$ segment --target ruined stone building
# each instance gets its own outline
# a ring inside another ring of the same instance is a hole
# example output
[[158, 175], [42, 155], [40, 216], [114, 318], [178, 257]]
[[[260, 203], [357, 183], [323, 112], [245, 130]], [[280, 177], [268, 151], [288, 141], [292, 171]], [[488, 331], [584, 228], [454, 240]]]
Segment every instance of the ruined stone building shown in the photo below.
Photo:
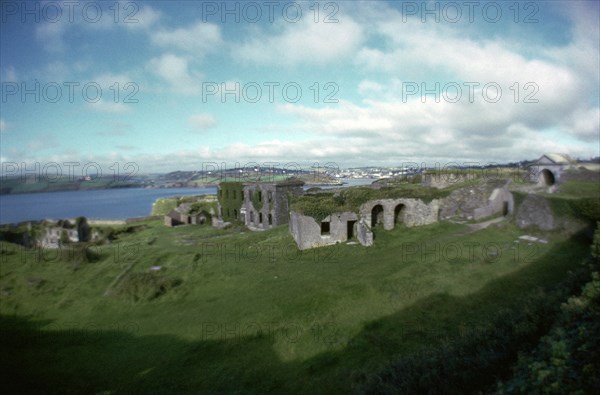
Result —
[[[296, 211], [291, 212], [289, 230], [301, 250], [354, 240], [364, 246], [372, 246], [376, 234], [379, 230], [390, 231], [400, 224], [410, 227], [432, 224], [442, 219], [456, 218], [462, 220], [478, 220], [498, 215], [506, 216], [514, 211], [514, 199], [508, 188], [511, 180], [497, 180], [489, 181], [481, 180], [475, 184], [468, 185], [455, 189], [446, 196], [426, 202], [418, 198], [407, 197], [403, 198], [373, 198], [363, 203], [356, 210], [335, 212], [320, 220]], [[471, 180], [465, 177], [463, 182]]]
[[552, 186], [561, 182], [561, 177], [565, 170], [572, 168], [575, 162], [566, 154], [554, 153], [542, 155], [535, 163], [532, 167], [530, 174], [531, 180], [532, 182], [536, 182], [541, 186]]
[[303, 192], [304, 181], [291, 179], [286, 181], [276, 182], [231, 182], [219, 184], [218, 197], [220, 217], [226, 221], [239, 221], [252, 230], [262, 230], [288, 223], [290, 210], [289, 203], [289, 194], [300, 196]]
[[71, 243], [79, 242], [79, 236], [76, 228], [65, 228], [61, 226], [53, 226], [45, 229], [45, 232], [40, 242], [40, 246], [44, 248], [60, 248], [63, 243], [63, 239]]
[[407, 198], [397, 199], [379, 199], [371, 200], [361, 205], [357, 213], [349, 211], [333, 213], [317, 223], [314, 218], [292, 211], [290, 223], [290, 232], [301, 250], [349, 241], [353, 239], [365, 246], [373, 245], [374, 235], [373, 230], [377, 227], [387, 230], [393, 230], [397, 224], [402, 223], [409, 227], [430, 224], [438, 221], [439, 201], [435, 199], [426, 205], [421, 199]]
[[182, 203], [177, 207], [164, 216], [164, 221], [165, 225], [170, 227], [187, 224], [200, 225], [207, 223], [211, 217], [214, 213], [204, 210], [197, 212], [193, 212], [191, 203]]
[[200, 196], [192, 198], [187, 198], [188, 201], [181, 203], [176, 207], [164, 216], [164, 225], [171, 227], [181, 225], [201, 225], [211, 223], [212, 219], [216, 216], [216, 199], [212, 196]]
[[218, 190], [217, 194], [218, 202], [218, 215], [223, 221], [230, 222], [240, 221], [245, 222], [241, 218], [241, 213], [240, 213], [244, 200], [243, 183], [239, 182], [223, 182], [218, 184]]
[[[348, 211], [333, 212], [318, 220], [314, 217], [290, 207], [290, 197], [304, 195], [303, 182], [296, 180], [280, 182], [220, 183], [218, 192], [219, 214], [223, 220], [238, 221], [252, 230], [263, 230], [289, 223], [289, 230], [300, 250], [335, 244], [354, 240], [364, 246], [371, 246], [378, 231], [390, 231], [400, 224], [410, 227], [432, 224], [442, 219], [456, 218], [477, 220], [498, 215], [508, 215], [513, 212], [514, 202], [512, 194], [508, 190], [509, 180], [480, 181], [476, 184], [467, 185], [449, 192], [447, 196], [427, 201], [413, 197], [391, 198], [373, 198]], [[461, 175], [457, 180], [452, 179], [452, 183], [470, 181], [470, 177]], [[431, 178], [429, 183], [439, 188], [437, 179]]]
[[514, 209], [514, 199], [508, 188], [512, 180], [483, 180], [477, 184], [457, 189], [452, 192], [441, 202], [440, 209], [440, 219], [447, 219], [455, 217], [462, 218], [468, 220], [477, 220], [499, 214], [506, 215], [511, 214]]

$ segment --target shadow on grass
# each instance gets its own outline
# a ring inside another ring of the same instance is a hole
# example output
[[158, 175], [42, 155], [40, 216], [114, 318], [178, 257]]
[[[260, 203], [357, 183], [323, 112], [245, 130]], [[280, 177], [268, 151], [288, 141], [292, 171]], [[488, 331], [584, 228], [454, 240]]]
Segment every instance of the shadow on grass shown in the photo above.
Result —
[[[267, 334], [214, 340], [190, 341], [169, 335], [140, 335], [128, 330], [100, 331], [62, 328], [58, 330], [39, 330], [50, 323], [16, 316], [0, 316], [0, 343], [1, 347], [0, 384], [5, 393], [67, 394], [74, 393], [307, 393], [347, 393], [353, 390], [378, 393], [379, 387], [368, 384], [380, 371], [393, 372], [384, 368], [401, 355], [413, 355], [447, 346], [475, 327], [488, 325], [504, 311], [520, 309], [539, 318], [537, 327], [525, 329], [530, 342], [540, 337], [550, 324], [560, 301], [575, 290], [584, 279], [565, 281], [567, 272], [577, 268], [580, 261], [588, 255], [587, 242], [573, 239], [556, 245], [548, 254], [510, 275], [492, 281], [476, 293], [464, 297], [436, 294], [420, 299], [409, 307], [367, 324], [359, 334], [350, 339], [341, 339], [345, 347], [322, 353], [305, 361], [283, 362], [274, 351], [274, 336]], [[516, 350], [509, 350], [482, 371], [477, 358], [467, 363], [461, 377], [477, 377], [472, 388], [464, 388], [463, 394], [493, 383], [516, 358]], [[562, 283], [563, 287], [541, 310], [522, 305], [520, 301], [534, 293], [541, 294], [535, 287], [553, 288]], [[433, 392], [443, 392], [439, 382], [431, 381], [422, 384]], [[321, 341], [338, 340], [334, 331]], [[491, 347], [482, 336], [481, 351]], [[457, 353], [456, 358], [470, 358], [468, 354]]]

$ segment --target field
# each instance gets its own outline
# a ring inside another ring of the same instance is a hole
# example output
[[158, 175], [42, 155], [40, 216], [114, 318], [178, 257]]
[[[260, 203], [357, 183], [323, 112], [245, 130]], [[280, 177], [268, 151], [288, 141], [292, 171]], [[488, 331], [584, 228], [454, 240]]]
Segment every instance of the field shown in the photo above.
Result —
[[517, 307], [530, 296], [557, 285], [589, 255], [589, 239], [554, 233], [536, 233], [549, 243], [516, 242], [523, 233], [508, 221], [471, 233], [466, 225], [443, 223], [411, 229], [400, 227], [388, 232], [378, 230], [374, 247], [346, 244], [299, 252], [285, 226], [263, 232], [250, 232], [235, 228], [220, 230], [200, 226], [164, 227], [158, 220], [124, 228], [112, 244], [70, 251], [25, 250], [2, 241], [0, 283], [2, 360], [0, 385], [15, 392], [58, 393], [344, 393], [359, 389], [361, 380], [400, 356], [414, 355], [465, 336], [475, 329], [485, 330], [500, 313]]

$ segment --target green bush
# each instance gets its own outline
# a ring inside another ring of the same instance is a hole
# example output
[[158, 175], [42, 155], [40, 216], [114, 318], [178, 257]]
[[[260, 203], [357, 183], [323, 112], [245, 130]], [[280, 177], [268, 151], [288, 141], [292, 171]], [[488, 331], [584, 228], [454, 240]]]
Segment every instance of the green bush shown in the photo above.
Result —
[[580, 296], [570, 298], [561, 308], [561, 313], [557, 322], [548, 335], [543, 337], [533, 353], [522, 353], [514, 369], [514, 374], [509, 380], [498, 383], [498, 389], [497, 394], [514, 394], [529, 393], [552, 394], [576, 394], [597, 393], [600, 388], [600, 339], [598, 335], [600, 331], [600, 278], [596, 272], [593, 278], [584, 288]]
[[591, 254], [594, 259], [595, 257], [596, 263], [600, 263], [600, 221], [597, 222], [596, 230], [594, 234], [593, 241], [591, 248], [592, 250]]

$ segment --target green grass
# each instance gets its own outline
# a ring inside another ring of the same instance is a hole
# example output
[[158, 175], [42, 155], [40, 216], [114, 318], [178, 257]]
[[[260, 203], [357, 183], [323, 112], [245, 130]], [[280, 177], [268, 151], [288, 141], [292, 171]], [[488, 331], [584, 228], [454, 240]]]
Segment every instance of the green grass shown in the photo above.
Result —
[[[392, 186], [375, 189], [368, 187], [354, 187], [348, 188], [337, 194], [330, 192], [326, 192], [313, 195], [304, 195], [296, 197], [292, 197], [291, 204], [292, 210], [313, 217], [316, 221], [320, 221], [332, 213], [348, 211], [357, 212], [361, 205], [371, 200], [380, 199], [411, 198], [415, 198], [420, 199], [427, 203], [434, 199], [448, 196], [452, 190], [459, 188], [455, 186], [443, 190], [431, 187], [424, 187], [419, 184], [403, 183], [396, 183]], [[460, 187], [464, 187], [467, 183], [462, 183]]]
[[[376, 232], [375, 246], [339, 245], [299, 252], [285, 225], [267, 232], [241, 232], [240, 226], [221, 231], [201, 226], [164, 227], [158, 220], [137, 225], [134, 232], [120, 233], [115, 243], [94, 248], [98, 260], [74, 266], [64, 250], [61, 258], [48, 252], [43, 259], [12, 244], [1, 242], [0, 284], [2, 364], [0, 368], [0, 386], [20, 392], [81, 393], [346, 393], [352, 390], [358, 373], [371, 371], [395, 357], [434, 347], [474, 326], [484, 326], [503, 309], [514, 307], [538, 287], [553, 287], [589, 253], [588, 241], [566, 238], [559, 234], [544, 233], [550, 244], [514, 243], [522, 232], [508, 222], [469, 235], [463, 225], [446, 223]], [[165, 291], [149, 298], [132, 298], [127, 289], [132, 278], [152, 287], [169, 284]], [[153, 265], [161, 266], [160, 281], [143, 275]]]
[[561, 184], [559, 189], [558, 194], [565, 197], [572, 197], [576, 198], [587, 197], [600, 198], [600, 185], [596, 182], [585, 181], [579, 180], [570, 180], [562, 184]]
[[13, 194], [21, 193], [48, 192], [76, 190], [87, 190], [131, 187], [140, 186], [135, 183], [130, 181], [116, 180], [113, 176], [96, 177], [91, 181], [82, 181], [77, 178], [79, 177], [57, 176], [51, 173], [44, 175], [40, 175], [34, 178], [30, 178], [26, 180], [21, 177], [7, 177], [2, 180], [2, 189]]

